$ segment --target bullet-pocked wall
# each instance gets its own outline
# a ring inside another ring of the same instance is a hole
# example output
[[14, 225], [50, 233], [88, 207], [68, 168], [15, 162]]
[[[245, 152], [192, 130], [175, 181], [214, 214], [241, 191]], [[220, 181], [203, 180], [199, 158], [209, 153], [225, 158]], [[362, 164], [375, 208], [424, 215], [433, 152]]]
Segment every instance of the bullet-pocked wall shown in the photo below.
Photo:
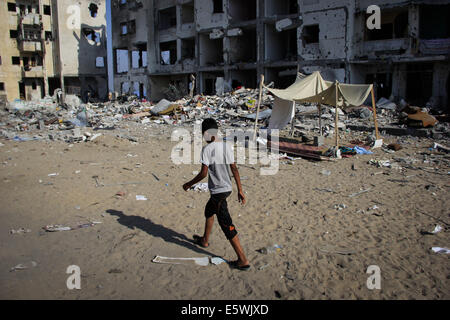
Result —
[[[240, 85], [257, 87], [262, 73], [266, 83], [273, 82], [276, 87], [285, 88], [294, 81], [297, 72], [310, 73], [319, 70], [326, 80], [350, 83], [376, 83], [377, 98], [388, 96], [394, 99], [406, 98], [424, 104], [414, 96], [421, 85], [415, 74], [424, 72], [424, 79], [428, 79], [420, 94], [424, 100], [432, 100], [441, 105], [448, 106], [448, 45], [444, 38], [447, 34], [436, 34], [429, 26], [433, 18], [445, 27], [446, 20], [438, 14], [447, 12], [445, 1], [436, 2], [423, 0], [418, 4], [397, 0], [392, 1], [382, 0], [253, 0], [249, 1], [227, 0], [158, 0], [148, 2], [147, 13], [148, 75], [151, 80], [148, 91], [152, 99], [163, 97], [162, 91], [169, 82], [177, 83], [177, 78], [183, 78], [188, 84], [191, 73], [196, 76], [195, 93], [215, 93], [216, 84], [223, 84], [226, 91]], [[367, 6], [380, 5], [382, 30], [367, 30]], [[114, 38], [119, 38], [121, 28], [117, 27]], [[125, 74], [116, 74], [121, 83]], [[122, 43], [115, 48], [130, 48]]]
[[52, 7], [55, 14], [57, 14], [60, 70], [63, 76], [66, 92], [79, 95], [85, 101], [87, 101], [88, 94], [91, 98], [103, 100], [108, 97], [107, 70], [106, 25], [106, 4], [105, 0], [84, 0], [82, 1], [70, 0], [64, 1], [54, 2]]

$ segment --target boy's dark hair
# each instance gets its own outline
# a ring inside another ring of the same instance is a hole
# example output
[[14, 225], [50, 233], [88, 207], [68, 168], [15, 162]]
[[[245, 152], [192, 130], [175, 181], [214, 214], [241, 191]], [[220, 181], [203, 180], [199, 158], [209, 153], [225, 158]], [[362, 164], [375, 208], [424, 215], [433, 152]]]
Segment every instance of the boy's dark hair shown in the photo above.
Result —
[[218, 129], [218, 127], [217, 123], [214, 119], [210, 118], [206, 119], [202, 122], [202, 134], [203, 134], [210, 129]]

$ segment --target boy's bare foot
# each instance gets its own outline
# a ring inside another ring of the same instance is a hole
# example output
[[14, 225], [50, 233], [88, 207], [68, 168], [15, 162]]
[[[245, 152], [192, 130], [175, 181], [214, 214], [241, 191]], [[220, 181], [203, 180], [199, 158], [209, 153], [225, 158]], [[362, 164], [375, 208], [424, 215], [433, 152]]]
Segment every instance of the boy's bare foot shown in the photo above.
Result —
[[200, 246], [205, 248], [208, 247], [209, 247], [209, 245], [204, 239], [202, 236], [194, 235], [193, 238], [195, 243]]

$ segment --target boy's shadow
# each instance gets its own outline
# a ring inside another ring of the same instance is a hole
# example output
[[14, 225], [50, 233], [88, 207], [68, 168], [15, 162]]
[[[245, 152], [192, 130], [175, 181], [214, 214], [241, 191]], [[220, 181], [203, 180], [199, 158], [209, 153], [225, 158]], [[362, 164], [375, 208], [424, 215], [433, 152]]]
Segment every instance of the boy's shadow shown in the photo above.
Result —
[[166, 242], [170, 242], [184, 247], [201, 254], [204, 254], [215, 257], [215, 255], [195, 245], [193, 240], [189, 239], [184, 235], [174, 231], [161, 225], [153, 223], [151, 220], [138, 216], [127, 216], [121, 211], [114, 210], [109, 208], [106, 212], [112, 215], [118, 217], [117, 221], [121, 224], [133, 230], [136, 228], [140, 229], [155, 237], [159, 237], [166, 241]]

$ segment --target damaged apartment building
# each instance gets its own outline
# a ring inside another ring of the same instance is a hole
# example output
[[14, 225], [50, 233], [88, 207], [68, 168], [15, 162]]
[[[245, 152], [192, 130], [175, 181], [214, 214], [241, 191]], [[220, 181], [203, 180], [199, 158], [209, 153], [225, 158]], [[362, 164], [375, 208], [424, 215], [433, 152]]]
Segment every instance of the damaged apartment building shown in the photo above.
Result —
[[65, 94], [75, 94], [86, 100], [89, 93], [92, 98], [106, 99], [108, 95], [106, 32], [106, 0], [73, 0], [67, 1], [45, 0], [5, 0], [0, 3], [1, 34], [0, 59], [0, 95], [4, 101], [12, 101], [17, 99], [28, 100], [38, 100], [47, 95], [53, 95], [56, 89], [62, 88]]
[[[214, 94], [234, 89], [240, 86], [256, 88], [260, 80], [260, 75], [264, 75], [266, 84], [273, 82], [275, 87], [284, 88], [295, 82], [297, 72], [308, 74], [319, 70], [326, 80], [350, 83], [375, 83], [377, 98], [404, 99], [412, 104], [424, 106], [429, 102], [432, 106], [447, 108], [449, 103], [449, 71], [450, 25], [448, 21], [450, 1], [436, 0], [301, 0], [160, 0], [148, 1], [126, 0], [112, 0], [114, 62], [115, 68], [115, 90], [121, 93], [132, 93], [153, 100], [167, 98], [175, 92], [181, 96], [188, 93], [195, 76], [195, 93]], [[367, 13], [367, 7], [377, 5], [381, 10], [381, 29], [368, 30], [366, 22], [371, 15]]]

